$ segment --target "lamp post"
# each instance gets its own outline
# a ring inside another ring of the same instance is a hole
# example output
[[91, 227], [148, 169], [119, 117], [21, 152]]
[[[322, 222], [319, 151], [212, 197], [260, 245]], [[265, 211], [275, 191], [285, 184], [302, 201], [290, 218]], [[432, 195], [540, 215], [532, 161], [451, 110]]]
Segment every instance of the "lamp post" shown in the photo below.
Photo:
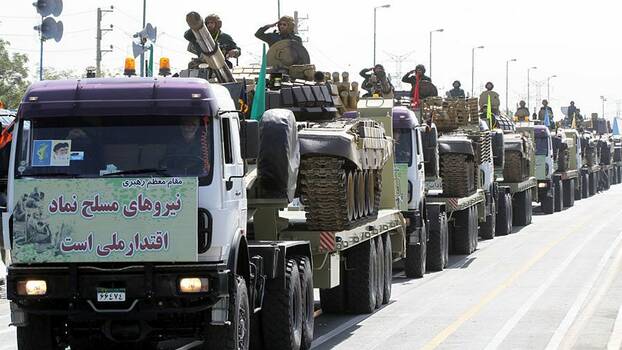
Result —
[[475, 96], [474, 95], [474, 80], [475, 64], [474, 59], [475, 61], [475, 50], [478, 49], [482, 49], [485, 47], [483, 46], [479, 46], [477, 47], [473, 47], [472, 50], [472, 82], [471, 93], [471, 97]]
[[558, 75], [553, 75], [548, 77], [547, 78], [547, 101], [551, 102], [550, 101], [550, 79], [558, 77], [556, 76]]
[[374, 7], [373, 26], [373, 63], [375, 67], [376, 61], [376, 13], [378, 8], [389, 8], [391, 4], [384, 4], [386, 5], [378, 6]]
[[530, 110], [530, 70], [535, 69], [537, 69], [538, 68], [534, 66], [527, 69], [527, 109]]
[[443, 29], [438, 29], [436, 30], [430, 31], [429, 36], [430, 34], [430, 40], [429, 45], [430, 43], [430, 48], [429, 57], [430, 55], [429, 62], [429, 74], [430, 80], [432, 77], [432, 34], [435, 32], [442, 32], [445, 30]]
[[506, 113], [508, 113], [509, 109], [508, 105], [509, 93], [508, 95], [509, 87], [509, 63], [511, 62], [515, 62], [518, 60], [514, 58], [513, 59], [507, 60], [506, 63], [506, 78], [505, 95], [506, 109]]

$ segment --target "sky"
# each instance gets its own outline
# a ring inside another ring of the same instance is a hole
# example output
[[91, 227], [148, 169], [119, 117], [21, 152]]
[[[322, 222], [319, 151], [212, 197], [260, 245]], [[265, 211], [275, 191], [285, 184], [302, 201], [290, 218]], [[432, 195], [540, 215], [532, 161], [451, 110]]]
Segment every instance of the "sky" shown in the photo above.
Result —
[[[560, 108], [573, 100], [583, 113], [602, 112], [601, 96], [605, 96], [605, 116], [612, 117], [621, 114], [622, 96], [618, 83], [622, 78], [622, 41], [616, 39], [621, 30], [619, 25], [622, 2], [610, 0], [575, 1], [549, 0], [496, 1], [478, 0], [463, 1], [441, 0], [423, 2], [404, 0], [360, 0], [356, 1], [300, 0], [280, 0], [280, 13], [291, 15], [297, 10], [302, 19], [300, 29], [309, 29], [301, 33], [313, 63], [322, 71], [348, 71], [355, 77], [362, 68], [373, 66], [373, 7], [389, 4], [389, 8], [377, 8], [377, 62], [383, 64], [396, 85], [404, 73], [420, 63], [429, 68], [430, 50], [430, 31], [441, 29], [445, 31], [433, 33], [432, 80], [443, 94], [454, 80], [460, 80], [467, 94], [471, 89], [472, 47], [485, 46], [475, 51], [474, 94], [479, 94], [487, 81], [492, 81], [501, 97], [502, 109], [505, 105], [506, 62], [514, 57], [518, 61], [509, 63], [509, 105], [512, 110], [520, 99], [527, 99], [527, 72], [529, 67], [538, 67], [530, 71], [530, 104], [532, 111], [548, 95], [555, 114], [561, 116]], [[64, 10], [58, 19], [63, 20], [65, 32], [61, 42], [45, 41], [44, 65], [63, 70], [70, 69], [83, 72], [87, 66], [95, 66], [96, 9], [114, 7], [113, 12], [105, 14], [102, 27], [113, 25], [113, 31], [104, 35], [102, 47], [113, 45], [113, 52], [104, 54], [103, 69], [118, 73], [122, 72], [125, 57], [132, 55], [132, 35], [142, 28], [143, 0], [64, 0]], [[187, 52], [183, 34], [186, 29], [185, 16], [188, 11], [196, 11], [205, 16], [210, 13], [218, 13], [223, 21], [223, 32], [229, 33], [242, 49], [240, 64], [259, 63], [262, 43], [253, 36], [259, 26], [277, 21], [279, 0], [198, 1], [194, 0], [159, 1], [147, 0], [146, 19], [158, 29], [155, 54], [156, 62], [160, 56], [169, 57], [174, 72], [184, 68], [192, 55]], [[34, 26], [41, 22], [30, 0], [0, 0], [0, 38], [11, 42], [10, 51], [29, 54], [32, 80], [39, 62], [39, 41]], [[403, 58], [400, 66], [396, 59]]]

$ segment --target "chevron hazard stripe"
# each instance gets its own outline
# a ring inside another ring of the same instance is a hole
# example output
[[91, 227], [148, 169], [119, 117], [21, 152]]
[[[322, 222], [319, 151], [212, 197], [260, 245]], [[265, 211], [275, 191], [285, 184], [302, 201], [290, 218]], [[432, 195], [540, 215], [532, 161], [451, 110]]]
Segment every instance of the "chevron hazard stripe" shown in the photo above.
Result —
[[320, 234], [320, 241], [319, 248], [321, 251], [330, 252], [334, 250], [335, 248], [335, 236], [334, 232], [321, 231]]

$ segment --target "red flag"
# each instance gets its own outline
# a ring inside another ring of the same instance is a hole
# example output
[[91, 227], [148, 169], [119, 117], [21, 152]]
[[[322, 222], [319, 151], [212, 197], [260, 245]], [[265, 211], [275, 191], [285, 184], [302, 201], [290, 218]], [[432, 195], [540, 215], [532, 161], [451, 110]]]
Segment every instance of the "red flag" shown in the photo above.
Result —
[[421, 102], [420, 97], [420, 75], [418, 72], [416, 75], [416, 82], [413, 94], [412, 101], [413, 108], [418, 108]]

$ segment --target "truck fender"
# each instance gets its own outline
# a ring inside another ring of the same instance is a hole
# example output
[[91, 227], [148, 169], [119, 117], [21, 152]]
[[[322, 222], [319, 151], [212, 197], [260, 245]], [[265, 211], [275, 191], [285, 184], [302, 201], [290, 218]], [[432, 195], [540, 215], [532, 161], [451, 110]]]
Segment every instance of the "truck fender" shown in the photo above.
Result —
[[236, 274], [242, 276], [246, 281], [248, 286], [250, 283], [250, 276], [248, 243], [245, 235], [238, 231], [232, 243], [227, 264], [229, 269]]

